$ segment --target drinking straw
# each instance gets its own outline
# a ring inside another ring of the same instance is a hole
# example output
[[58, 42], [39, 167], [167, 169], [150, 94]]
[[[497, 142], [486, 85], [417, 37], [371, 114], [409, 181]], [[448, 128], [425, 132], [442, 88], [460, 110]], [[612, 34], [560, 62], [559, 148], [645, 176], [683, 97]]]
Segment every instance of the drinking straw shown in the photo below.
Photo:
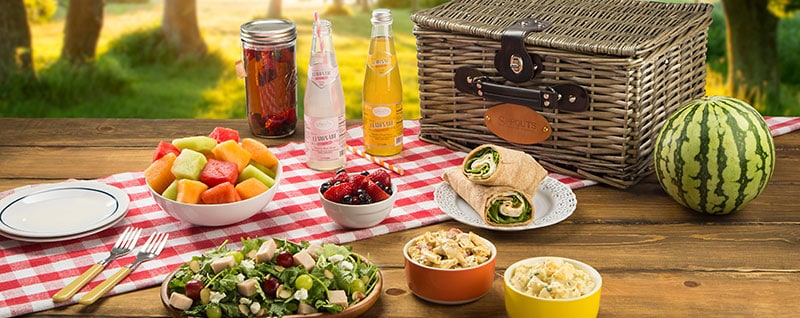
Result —
[[321, 34], [321, 27], [319, 23], [319, 15], [317, 11], [315, 9], [314, 14], [314, 19], [315, 23], [314, 25], [316, 26], [314, 31], [316, 32], [318, 41], [320, 41], [320, 51], [324, 53], [324, 42], [322, 41]]
[[346, 148], [350, 151], [370, 161], [394, 172], [400, 175], [404, 175], [404, 170], [401, 168], [393, 165], [366, 153], [356, 148], [346, 144]]

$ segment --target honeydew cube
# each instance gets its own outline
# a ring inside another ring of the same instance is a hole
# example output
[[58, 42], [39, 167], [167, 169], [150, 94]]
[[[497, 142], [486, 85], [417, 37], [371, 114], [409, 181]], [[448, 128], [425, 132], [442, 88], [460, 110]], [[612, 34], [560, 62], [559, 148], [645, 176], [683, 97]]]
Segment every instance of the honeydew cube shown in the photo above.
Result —
[[187, 179], [179, 179], [177, 182], [177, 192], [176, 201], [184, 203], [196, 204], [201, 202], [200, 197], [203, 192], [208, 189], [208, 186], [203, 183], [199, 181]]
[[265, 166], [256, 162], [251, 160], [249, 164], [257, 168], [269, 176], [274, 179], [276, 176], [276, 171], [278, 167], [277, 166], [273, 169]]
[[177, 157], [172, 165], [171, 172], [178, 179], [185, 179], [198, 180], [203, 169], [207, 162], [207, 158], [202, 153], [189, 149], [183, 149]]
[[150, 164], [144, 171], [144, 176], [147, 184], [156, 192], [160, 194], [176, 179], [171, 170], [177, 157], [175, 154], [170, 152], [164, 155]]
[[215, 146], [212, 151], [216, 159], [234, 163], [237, 165], [238, 171], [242, 171], [250, 161], [251, 157], [251, 154], [236, 142], [232, 140], [227, 140]]
[[160, 194], [165, 198], [175, 201], [177, 198], [177, 180], [175, 180]]
[[249, 178], [237, 184], [235, 188], [241, 199], [244, 200], [254, 197], [261, 194], [269, 189], [264, 183], [254, 178]]
[[241, 142], [242, 147], [246, 150], [251, 154], [251, 160], [256, 162], [269, 168], [274, 170], [278, 164], [278, 158], [268, 149], [266, 145], [252, 138], [243, 138]]
[[241, 182], [250, 178], [254, 178], [261, 182], [268, 187], [272, 187], [275, 183], [274, 179], [269, 176], [257, 168], [252, 165], [248, 165], [248, 166], [244, 168], [240, 174], [237, 182]]
[[211, 152], [213, 148], [217, 145], [217, 141], [211, 137], [205, 136], [193, 136], [175, 139], [171, 143], [181, 150], [190, 149], [198, 152], [205, 153]]

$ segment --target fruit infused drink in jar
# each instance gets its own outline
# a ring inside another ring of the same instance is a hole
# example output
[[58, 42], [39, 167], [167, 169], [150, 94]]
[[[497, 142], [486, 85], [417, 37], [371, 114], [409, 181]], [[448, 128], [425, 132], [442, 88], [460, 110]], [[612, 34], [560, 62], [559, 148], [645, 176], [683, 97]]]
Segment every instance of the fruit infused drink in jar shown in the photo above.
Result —
[[315, 12], [315, 22], [313, 26], [313, 38], [308, 70], [308, 78], [305, 89], [304, 102], [304, 122], [306, 163], [309, 168], [322, 171], [330, 171], [344, 167], [346, 161], [345, 144], [346, 132], [345, 103], [343, 90], [333, 45], [331, 23], [327, 20], [320, 20]]
[[362, 113], [365, 151], [369, 154], [379, 156], [389, 156], [401, 153], [403, 146], [403, 125], [402, 86], [392, 34], [392, 24], [393, 20], [390, 11], [386, 9], [375, 9], [372, 14], [372, 26], [371, 38], [367, 61], [362, 97], [363, 102]]
[[297, 121], [297, 77], [295, 53], [296, 33], [296, 25], [292, 21], [273, 19], [253, 21], [243, 24], [240, 29], [244, 60], [247, 113], [249, 124], [253, 135], [269, 138], [278, 138], [287, 136], [294, 133]]

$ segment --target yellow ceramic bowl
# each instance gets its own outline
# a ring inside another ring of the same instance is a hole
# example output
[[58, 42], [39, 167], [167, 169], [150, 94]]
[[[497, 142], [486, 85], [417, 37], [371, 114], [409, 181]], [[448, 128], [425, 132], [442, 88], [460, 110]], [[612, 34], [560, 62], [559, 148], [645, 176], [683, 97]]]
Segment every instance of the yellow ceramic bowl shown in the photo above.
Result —
[[[504, 293], [506, 310], [509, 317], [565, 317], [573, 318], [596, 317], [598, 313], [602, 286], [602, 279], [598, 271], [586, 264], [572, 259], [557, 257], [535, 257], [518, 261], [510, 266], [505, 272], [504, 277], [505, 288]], [[509, 281], [512, 271], [522, 264], [529, 264], [542, 263], [547, 258], [556, 258], [572, 264], [578, 269], [585, 271], [595, 282], [595, 288], [590, 292], [580, 297], [567, 299], [545, 299], [532, 296], [527, 294], [512, 287]]]

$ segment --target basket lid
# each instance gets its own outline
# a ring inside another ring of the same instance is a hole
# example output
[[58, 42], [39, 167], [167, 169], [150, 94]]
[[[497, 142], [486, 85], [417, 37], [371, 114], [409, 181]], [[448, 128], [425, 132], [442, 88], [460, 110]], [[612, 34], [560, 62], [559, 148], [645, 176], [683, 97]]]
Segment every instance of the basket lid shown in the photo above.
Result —
[[519, 20], [529, 18], [548, 22], [552, 24], [541, 32], [532, 32], [525, 39], [525, 44], [573, 52], [630, 57], [642, 56], [678, 39], [706, 32], [711, 22], [710, 16], [713, 5], [705, 3], [669, 3], [633, 0], [454, 0], [442, 5], [415, 13], [411, 16], [411, 20], [420, 27], [436, 30], [465, 34], [496, 40], [500, 40], [504, 30]]

